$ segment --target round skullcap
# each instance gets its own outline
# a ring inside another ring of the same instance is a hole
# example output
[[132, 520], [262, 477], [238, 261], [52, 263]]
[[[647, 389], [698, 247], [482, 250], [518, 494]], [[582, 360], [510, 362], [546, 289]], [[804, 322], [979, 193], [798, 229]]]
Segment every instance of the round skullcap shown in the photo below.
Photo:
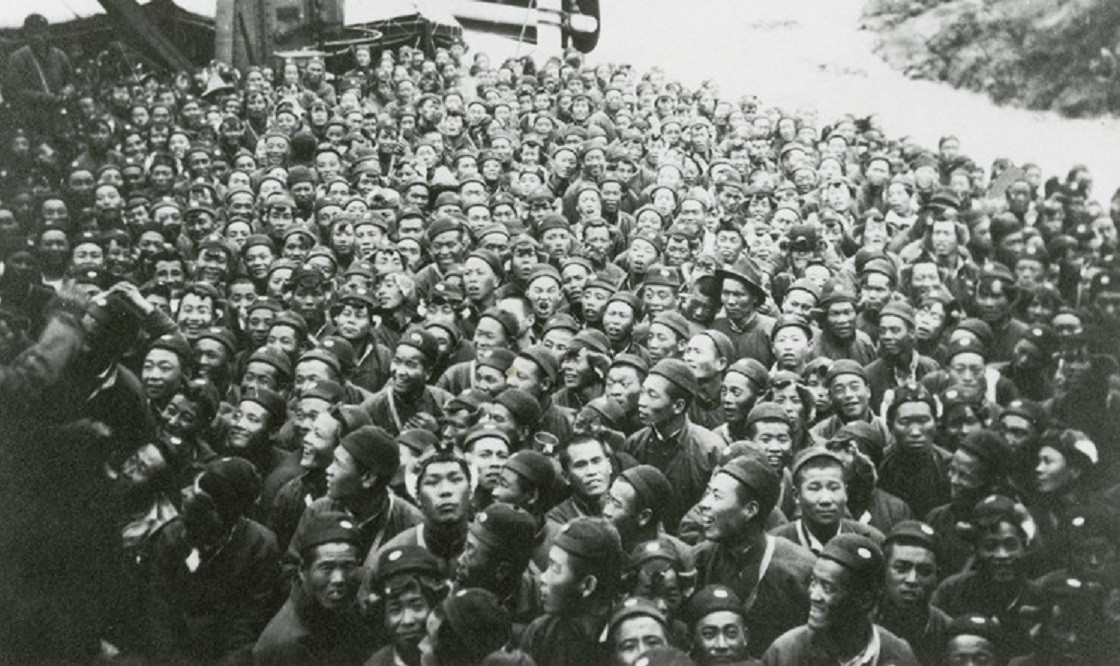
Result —
[[818, 237], [817, 230], [813, 225], [805, 224], [799, 224], [791, 227], [788, 233], [789, 243], [789, 247], [791, 251], [808, 252], [815, 251], [818, 246]]
[[698, 392], [699, 386], [697, 381], [689, 366], [684, 361], [673, 358], [667, 358], [660, 361], [651, 369], [649, 374], [662, 376], [677, 386], [688, 394], [690, 398]]
[[656, 467], [646, 464], [641, 464], [629, 468], [619, 473], [619, 478], [630, 484], [635, 492], [639, 507], [651, 509], [655, 516], [661, 516], [672, 501], [674, 493], [672, 486], [664, 474]]
[[822, 460], [834, 461], [839, 466], [843, 467], [843, 460], [836, 452], [832, 451], [825, 447], [817, 445], [805, 449], [797, 453], [790, 466], [791, 475], [795, 477], [799, 470], [807, 464], [813, 461]]
[[626, 413], [624, 408], [615, 400], [607, 396], [600, 396], [588, 402], [579, 412], [581, 414], [585, 413], [596, 414], [601, 418], [605, 426], [614, 430], [621, 430], [626, 419]]
[[236, 340], [232, 332], [227, 327], [213, 326], [205, 329], [199, 334], [198, 339], [208, 339], [213, 340], [224, 346], [231, 356], [238, 352]]
[[867, 382], [867, 376], [863, 366], [853, 360], [847, 359], [842, 359], [835, 362], [826, 377], [826, 384], [831, 385], [836, 378], [845, 375], [855, 375]]
[[412, 347], [420, 351], [425, 360], [427, 366], [430, 367], [436, 363], [439, 358], [439, 347], [437, 339], [433, 335], [422, 329], [413, 329], [404, 333], [400, 338], [398, 342], [398, 346], [407, 346]]
[[504, 273], [504, 269], [501, 259], [492, 251], [480, 248], [473, 250], [469, 253], [467, 258], [475, 258], [479, 259], [488, 265], [492, 271], [499, 279], [503, 277]]
[[568, 351], [571, 352], [583, 348], [602, 355], [610, 355], [610, 345], [609, 340], [606, 335], [602, 331], [595, 329], [585, 329], [578, 332], [568, 343]]
[[[663, 253], [665, 248], [664, 239], [660, 233], [651, 229], [644, 228], [632, 235], [631, 242], [631, 246], [634, 241], [640, 240], [644, 241], [653, 247], [659, 257]], [[660, 212], [657, 213], [660, 217]]]
[[496, 321], [502, 328], [509, 340], [516, 340], [520, 335], [520, 328], [516, 316], [509, 312], [495, 307], [491, 307], [484, 311], [480, 316], [480, 320], [483, 318], [490, 318]]
[[1051, 358], [1053, 354], [1057, 349], [1059, 340], [1054, 330], [1050, 326], [1043, 324], [1034, 324], [1027, 330], [1027, 335], [1024, 339], [1035, 345], [1038, 349], [1043, 358]]
[[677, 335], [678, 339], [685, 340], [689, 340], [691, 333], [691, 327], [687, 319], [677, 311], [673, 310], [667, 310], [656, 315], [651, 324], [660, 324], [670, 329]]
[[1089, 287], [1090, 299], [1095, 298], [1098, 294], [1107, 292], [1111, 293], [1120, 291], [1120, 271], [1114, 270], [1102, 270], [1094, 275]]
[[264, 387], [255, 387], [243, 393], [241, 397], [241, 402], [253, 402], [263, 407], [270, 416], [273, 425], [278, 426], [285, 420], [287, 408], [286, 402], [283, 396], [276, 392]]
[[751, 382], [757, 393], [761, 393], [767, 390], [769, 383], [769, 371], [757, 360], [750, 358], [743, 358], [738, 360], [728, 368], [727, 373], [735, 372], [746, 376]]
[[327, 543], [346, 543], [360, 547], [361, 537], [353, 520], [348, 514], [335, 511], [328, 511], [321, 513], [309, 513], [300, 535], [299, 544], [302, 551]]
[[464, 438], [462, 448], [468, 451], [476, 441], [487, 439], [497, 439], [505, 443], [507, 449], [512, 445], [509, 437], [505, 431], [489, 425], [479, 425], [474, 427], [468, 432]]
[[1078, 542], [1095, 537], [1103, 537], [1115, 546], [1120, 544], [1120, 515], [1110, 506], [1098, 503], [1091, 503], [1082, 506], [1067, 520], [1066, 530], [1071, 542]]
[[462, 227], [458, 221], [444, 217], [441, 217], [434, 220], [428, 228], [426, 236], [430, 243], [439, 236], [448, 232], [461, 231]]
[[495, 368], [504, 374], [507, 369], [511, 366], [516, 354], [511, 350], [504, 348], [495, 348], [493, 349], [477, 352], [475, 361], [478, 365]]
[[269, 328], [274, 328], [278, 326], [287, 326], [299, 333], [302, 338], [306, 339], [308, 332], [308, 327], [304, 318], [295, 312], [289, 311], [285, 311], [277, 313], [272, 322]]
[[871, 273], [879, 273], [889, 278], [893, 283], [896, 279], [897, 275], [897, 271], [895, 266], [889, 259], [879, 258], [875, 258], [870, 260], [865, 264], [860, 272], [860, 275]]
[[430, 431], [422, 428], [415, 428], [402, 431], [397, 438], [398, 444], [408, 448], [415, 456], [419, 456], [428, 450], [434, 448], [439, 442], [438, 437]]
[[691, 625], [713, 613], [723, 611], [729, 611], [740, 615], [744, 614], [744, 603], [733, 590], [723, 585], [711, 584], [694, 593], [687, 603], [686, 614]]
[[630, 306], [634, 316], [635, 320], [641, 319], [643, 312], [642, 303], [638, 296], [631, 291], [623, 290], [619, 290], [613, 292], [607, 300], [607, 305], [613, 302], [621, 302]]
[[292, 367], [291, 362], [287, 355], [270, 346], [263, 346], [254, 351], [249, 358], [249, 363], [258, 362], [269, 365], [274, 368], [285, 378], [290, 380], [292, 377]]
[[905, 322], [911, 330], [914, 326], [914, 308], [904, 301], [891, 300], [882, 309], [880, 313], [880, 320], [884, 317], [889, 316], [893, 316], [898, 318]]
[[643, 286], [667, 286], [673, 289], [679, 289], [682, 282], [680, 272], [675, 268], [663, 265], [655, 264], [646, 269]]
[[539, 234], [543, 236], [548, 230], [561, 229], [570, 231], [570, 225], [565, 217], [556, 213], [552, 213], [545, 216], [537, 226]]
[[503, 552], [520, 548], [522, 553], [529, 553], [533, 551], [538, 530], [535, 518], [525, 510], [503, 502], [495, 502], [476, 515], [470, 529], [481, 541]]
[[261, 478], [255, 466], [247, 460], [237, 457], [223, 457], [208, 462], [197, 480], [197, 487], [211, 497], [218, 512], [227, 519], [242, 516], [255, 504], [260, 495], [262, 484]]
[[176, 332], [162, 335], [154, 340], [149, 344], [148, 351], [155, 349], [161, 349], [169, 351], [177, 355], [183, 365], [190, 361], [193, 357], [190, 345], [180, 333]]
[[674, 541], [665, 535], [661, 535], [656, 538], [639, 544], [629, 553], [628, 568], [632, 570], [639, 570], [646, 567], [650, 562], [660, 562], [679, 571], [686, 570], [686, 552], [682, 552], [678, 545], [679, 541]]
[[757, 404], [752, 408], [747, 417], [744, 426], [746, 428], [759, 421], [778, 421], [786, 424], [792, 426], [792, 421], [787, 411], [776, 403], [770, 402], [763, 402]]
[[749, 489], [758, 500], [760, 504], [759, 515], [765, 517], [772, 511], [778, 499], [780, 491], [780, 479], [771, 467], [760, 459], [746, 456], [740, 456], [731, 460], [718, 469], [719, 473], [727, 474]]
[[298, 396], [300, 400], [312, 398], [322, 400], [332, 404], [338, 403], [343, 398], [344, 390], [340, 384], [329, 380], [321, 380], [308, 383], [300, 392]]
[[1022, 526], [1022, 519], [1013, 499], [1003, 495], [990, 495], [977, 502], [972, 511], [972, 521], [974, 525], [981, 527], [990, 527], [1002, 522], [1008, 522], [1014, 525]]
[[509, 613], [494, 594], [481, 588], [466, 588], [457, 591], [447, 596], [442, 603], [442, 608], [445, 619], [470, 653], [457, 655], [467, 663], [472, 663], [501, 648], [509, 642], [512, 623]]
[[611, 367], [618, 366], [626, 366], [634, 368], [644, 377], [649, 374], [649, 367], [648, 360], [639, 355], [627, 352], [618, 354], [612, 361]]
[[538, 366], [549, 380], [552, 385], [556, 384], [559, 372], [559, 364], [556, 358], [552, 352], [539, 344], [519, 352], [519, 356], [528, 359]]
[[549, 264], [539, 264], [531, 270], [526, 281], [526, 286], [530, 285], [536, 280], [544, 278], [553, 280], [557, 285], [562, 287], [563, 283], [560, 275], [556, 268]]
[[831, 539], [825, 546], [819, 557], [831, 560], [845, 567], [856, 576], [858, 580], [878, 587], [883, 579], [885, 568], [883, 555], [880, 549], [872, 540], [865, 536], [852, 533], [841, 533]]
[[874, 464], [878, 465], [882, 460], [887, 444], [884, 439], [883, 433], [877, 426], [862, 420], [856, 420], [842, 426], [832, 437], [829, 441], [854, 441], [861, 452], [868, 456]]
[[379, 426], [373, 425], [359, 428], [342, 438], [339, 445], [351, 455], [365, 469], [373, 471], [384, 478], [396, 474], [400, 464], [400, 453], [398, 444], [390, 434]]
[[993, 430], [978, 430], [965, 435], [958, 448], [972, 454], [984, 462], [992, 478], [1000, 478], [1007, 470], [1011, 453], [1010, 447], [1002, 435]]
[[884, 542], [884, 549], [890, 543], [898, 543], [917, 546], [938, 553], [938, 536], [934, 528], [924, 522], [916, 520], [904, 520], [892, 526]]
[[968, 336], [954, 338], [948, 345], [947, 354], [946, 358], [951, 361], [956, 355], [967, 353], [977, 354], [983, 359], [987, 359], [987, 351], [984, 345], [974, 337]]
[[812, 340], [814, 338], [812, 329], [809, 323], [803, 316], [796, 314], [782, 314], [776, 319], [771, 331], [771, 339], [776, 338], [779, 331], [784, 328], [792, 327], [801, 329], [805, 334], [808, 340]]
[[547, 495], [555, 486], [558, 480], [555, 467], [549, 457], [535, 450], [523, 450], [515, 453], [505, 462], [505, 467], [515, 472], [521, 477], [530, 483], [535, 488], [541, 491], [542, 495]]
[[964, 330], [976, 337], [985, 348], [991, 345], [994, 338], [992, 330], [989, 324], [978, 318], [967, 318], [960, 321], [953, 330]]
[[340, 337], [330, 336], [320, 340], [321, 348], [335, 357], [338, 363], [343, 375], [348, 375], [353, 368], [355, 363], [355, 352], [352, 344], [348, 341]]
[[660, 646], [651, 649], [646, 652], [634, 662], [634, 666], [695, 666], [695, 663], [689, 655], [679, 648], [668, 646]]
[[1007, 415], [1016, 415], [1026, 419], [1039, 428], [1045, 425], [1047, 421], [1045, 410], [1042, 405], [1035, 401], [1026, 399], [1017, 399], [1012, 401], [1004, 407], [1000, 414], [1001, 418]]
[[825, 310], [833, 303], [850, 303], [854, 304], [858, 302], [858, 297], [854, 292], [846, 288], [843, 284], [831, 280], [822, 285], [821, 294], [818, 300], [818, 307]]
[[566, 313], [558, 313], [551, 317], [545, 324], [542, 332], [546, 334], [550, 331], [555, 330], [566, 330], [575, 333], [581, 330], [581, 324], [572, 316]]
[[441, 303], [461, 304], [466, 298], [462, 288], [457, 281], [443, 280], [434, 285], [428, 295], [430, 299], [433, 303]]
[[342, 371], [342, 365], [337, 355], [325, 347], [318, 347], [306, 351], [300, 355], [296, 363], [297, 368], [303, 362], [312, 360], [322, 362], [332, 369], [336, 374], [341, 375]]
[[1083, 471], [1091, 469], [1100, 462], [1100, 455], [1097, 445], [1083, 434], [1077, 431], [1067, 430], [1060, 433], [1052, 433], [1045, 436], [1039, 441], [1039, 445], [1052, 448], [1062, 454], [1067, 463]]
[[535, 426], [542, 416], [542, 410], [539, 401], [530, 394], [520, 389], [512, 388], [506, 388], [494, 398], [494, 402], [507, 408], [522, 427]]
[[716, 351], [716, 357], [725, 359], [727, 361], [731, 361], [736, 356], [734, 343], [727, 335], [720, 331], [713, 329], [706, 329], [699, 334], [708, 337], [712, 342]]
[[816, 282], [807, 278], [800, 278], [791, 284], [786, 291], [786, 297], [791, 292], [797, 290], [803, 291], [812, 295], [815, 301], [819, 302], [821, 295], [821, 289]]
[[415, 577], [421, 576], [433, 579], [442, 579], [441, 565], [436, 557], [424, 547], [413, 545], [405, 545], [383, 551], [379, 557], [376, 570], [378, 586], [386, 589], [398, 587], [390, 584], [393, 579], [403, 576]]
[[597, 567], [597, 571], [607, 576], [617, 577], [621, 575], [623, 555], [619, 534], [613, 525], [601, 518], [579, 517], [562, 526], [553, 538], [553, 546], [558, 547], [571, 555], [587, 560], [592, 565]]
[[999, 643], [1004, 639], [1002, 626], [998, 618], [986, 616], [978, 613], [970, 613], [953, 618], [946, 630], [945, 635], [946, 639], [964, 635], [981, 637], [993, 643]]
[[625, 599], [617, 606], [608, 623], [609, 631], [613, 633], [621, 623], [628, 619], [636, 617], [651, 617], [665, 628], [668, 621], [664, 613], [651, 601], [642, 597], [630, 597]]

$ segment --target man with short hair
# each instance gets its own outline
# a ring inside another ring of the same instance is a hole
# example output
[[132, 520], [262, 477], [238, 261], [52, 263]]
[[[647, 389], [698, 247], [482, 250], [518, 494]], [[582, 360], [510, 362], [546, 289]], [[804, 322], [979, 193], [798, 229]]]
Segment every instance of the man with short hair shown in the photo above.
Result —
[[826, 288], [819, 301], [818, 305], [822, 312], [821, 320], [821, 334], [817, 336], [813, 346], [814, 355], [835, 360], [850, 359], [864, 367], [877, 359], [875, 346], [869, 335], [856, 327], [857, 314], [855, 294], [839, 285], [826, 284]]
[[439, 419], [444, 415], [443, 407], [452, 397], [449, 393], [427, 382], [439, 358], [439, 346], [435, 338], [425, 330], [413, 329], [402, 335], [397, 345], [390, 367], [389, 381], [382, 389], [363, 402], [361, 406], [368, 411], [374, 423], [381, 424], [393, 437], [406, 429], [422, 427], [428, 419]]
[[756, 458], [740, 455], [716, 470], [698, 507], [705, 539], [694, 551], [697, 573], [697, 587], [715, 584], [727, 585], [744, 601], [746, 623], [751, 640], [750, 652], [757, 657], [776, 637], [802, 623], [809, 606], [804, 582], [812, 569], [813, 555], [794, 542], [765, 534], [765, 525], [778, 499], [779, 477], [767, 464]]
[[909, 643], [919, 661], [924, 664], [938, 663], [951, 619], [944, 612], [930, 604], [930, 599], [939, 579], [938, 534], [933, 527], [923, 522], [908, 520], [894, 526], [884, 542], [883, 549], [886, 565], [885, 592], [877, 617], [878, 623]]
[[602, 515], [611, 485], [612, 473], [611, 449], [602, 439], [589, 434], [578, 435], [566, 446], [561, 447], [558, 456], [565, 477], [571, 490], [569, 497], [548, 511], [546, 518], [555, 525], [561, 526], [580, 516], [597, 516]]
[[643, 384], [638, 403], [639, 417], [646, 426], [627, 439], [624, 450], [639, 462], [653, 465], [662, 471], [676, 489], [674, 501], [664, 516], [666, 528], [671, 532], [675, 531], [681, 518], [701, 497], [716, 464], [721, 446], [718, 439], [707, 429], [692, 423], [688, 416], [688, 408], [698, 388], [695, 376], [687, 364], [677, 359], [664, 359], [651, 369]]
[[697, 382], [698, 390], [694, 396], [690, 407], [689, 416], [693, 423], [709, 429], [716, 429], [724, 423], [721, 401], [722, 380], [725, 371], [734, 358], [734, 346], [730, 338], [717, 330], [706, 330], [692, 337], [688, 341], [682, 358], [692, 371]]
[[887, 442], [891, 441], [890, 432], [886, 424], [877, 417], [870, 408], [871, 390], [864, 367], [853, 361], [845, 359], [835, 362], [826, 375], [825, 381], [833, 408], [834, 414], [812, 427], [811, 434], [816, 441], [826, 441], [847, 423], [862, 421], [870, 423], [883, 433], [883, 440]]
[[907, 385], [898, 390], [887, 412], [887, 417], [892, 429], [894, 443], [887, 451], [879, 467], [881, 487], [906, 502], [917, 516], [927, 516], [932, 509], [949, 501], [951, 496], [948, 467], [950, 454], [933, 442], [936, 429], [936, 400], [924, 387]]
[[767, 666], [810, 663], [875, 663], [917, 666], [918, 662], [908, 644], [888, 630], [872, 622], [872, 614], [879, 602], [882, 593], [884, 572], [883, 554], [872, 540], [856, 534], [843, 534], [829, 542], [814, 565], [809, 582], [810, 607], [807, 624], [789, 631], [776, 640], [765, 652], [761, 662]]
[[720, 391], [722, 412], [725, 422], [713, 431], [727, 444], [749, 438], [746, 431], [746, 422], [758, 399], [765, 393], [769, 383], [769, 371], [754, 359], [739, 359], [732, 364], [723, 375]]
[[307, 525], [303, 539], [298, 575], [284, 604], [262, 631], [252, 651], [254, 662], [264, 664], [291, 664], [312, 663], [357, 664], [366, 658], [376, 644], [371, 627], [358, 611], [357, 594], [360, 578], [361, 555], [359, 551], [360, 537], [350, 517], [339, 512], [326, 512], [315, 516]]

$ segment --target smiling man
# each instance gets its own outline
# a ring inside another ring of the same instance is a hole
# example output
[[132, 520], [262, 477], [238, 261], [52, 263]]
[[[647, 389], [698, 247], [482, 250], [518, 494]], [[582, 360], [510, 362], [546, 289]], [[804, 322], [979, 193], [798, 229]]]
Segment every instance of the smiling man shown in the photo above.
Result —
[[428, 383], [429, 377], [439, 358], [438, 342], [431, 334], [423, 330], [414, 329], [406, 332], [398, 341], [390, 366], [389, 380], [382, 389], [364, 401], [362, 405], [369, 413], [374, 423], [382, 424], [389, 433], [395, 436], [405, 429], [423, 427], [427, 420], [433, 418], [437, 420], [443, 416], [443, 407], [452, 397], [450, 393]]
[[789, 631], [771, 645], [761, 660], [767, 666], [812, 663], [862, 664], [867, 663], [894, 664], [898, 666], [917, 666], [918, 662], [908, 644], [883, 627], [874, 624], [869, 616], [878, 603], [883, 585], [884, 565], [882, 551], [870, 540], [857, 534], [845, 534], [833, 539], [824, 549], [814, 565], [809, 582], [810, 608], [806, 625]]

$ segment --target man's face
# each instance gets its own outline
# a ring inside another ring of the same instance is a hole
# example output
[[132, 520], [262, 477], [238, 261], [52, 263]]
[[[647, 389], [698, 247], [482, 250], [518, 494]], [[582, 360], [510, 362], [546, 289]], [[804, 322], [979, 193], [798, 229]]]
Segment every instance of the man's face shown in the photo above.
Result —
[[262, 405], [252, 401], [241, 401], [233, 417], [228, 443], [230, 448], [236, 450], [243, 450], [253, 448], [267, 437], [271, 417]]
[[150, 350], [144, 359], [140, 378], [149, 399], [159, 404], [168, 398], [180, 385], [182, 381], [182, 366], [178, 355], [168, 350], [158, 348]]
[[552, 546], [548, 555], [548, 565], [540, 577], [540, 594], [542, 602], [542, 609], [543, 613], [559, 614], [572, 608], [578, 603], [581, 597], [580, 585], [583, 581], [578, 579], [573, 560], [568, 552], [557, 546]]
[[865, 610], [855, 597], [855, 586], [849, 571], [838, 563], [826, 558], [818, 558], [809, 581], [809, 593], [810, 607], [807, 624], [811, 631], [833, 633], [854, 625], [854, 621]]
[[460, 260], [463, 249], [462, 237], [460, 231], [449, 231], [439, 235], [432, 240], [431, 251], [441, 271], [449, 271], [452, 265]]
[[726, 359], [720, 356], [713, 339], [707, 335], [698, 335], [689, 340], [683, 355], [683, 359], [698, 380], [703, 381], [709, 380], [717, 376], [726, 366]]
[[300, 455], [300, 467], [305, 470], [326, 470], [333, 461], [333, 453], [339, 439], [340, 425], [328, 412], [321, 412], [314, 419], [310, 427], [302, 439]]
[[160, 422], [161, 430], [167, 434], [185, 440], [191, 440], [198, 430], [199, 407], [181, 393], [176, 393], [171, 399], [160, 414]]
[[1016, 580], [1019, 575], [1020, 563], [1025, 554], [1025, 543], [1017, 527], [1003, 520], [997, 525], [988, 528], [979, 536], [976, 548], [976, 554], [980, 571], [989, 581], [999, 584], [1007, 584]]
[[449, 461], [431, 463], [425, 469], [419, 481], [418, 500], [425, 519], [435, 524], [449, 525], [459, 523], [466, 519], [469, 506], [470, 483], [467, 475], [459, 463]]
[[829, 388], [829, 392], [833, 405], [845, 420], [849, 420], [862, 417], [867, 413], [870, 397], [870, 390], [866, 381], [857, 375], [851, 374], [844, 374], [834, 378]]
[[638, 400], [638, 415], [642, 425], [661, 425], [680, 415], [684, 412], [684, 400], [673, 400], [670, 396], [671, 384], [668, 379], [658, 375], [650, 375], [644, 380]]
[[905, 358], [912, 348], [912, 336], [910, 324], [899, 317], [889, 315], [881, 318], [879, 329], [880, 333], [879, 342], [880, 352], [884, 358], [893, 359]]
[[605, 382], [604, 394], [617, 402], [626, 410], [627, 414], [633, 414], [637, 408], [639, 396], [642, 385], [642, 379], [637, 369], [626, 365], [615, 365], [608, 370]]
[[904, 403], [899, 406], [895, 413], [892, 427], [897, 444], [904, 450], [915, 451], [925, 449], [933, 445], [933, 436], [936, 429], [936, 421], [930, 403], [914, 401]]
[[471, 449], [464, 454], [477, 475], [479, 486], [492, 490], [499, 484], [503, 467], [510, 454], [509, 445], [503, 440], [497, 437], [488, 437], [475, 440], [471, 445]]
[[890, 280], [886, 275], [876, 272], [872, 272], [865, 275], [861, 281], [860, 290], [860, 302], [862, 309], [877, 313], [885, 305], [891, 294]]
[[567, 454], [569, 460], [568, 475], [574, 489], [580, 496], [590, 498], [601, 498], [608, 492], [612, 469], [610, 460], [606, 454], [603, 445], [595, 441], [585, 441], [568, 447]]
[[778, 330], [772, 341], [772, 345], [775, 357], [780, 368], [795, 371], [799, 371], [812, 348], [808, 336], [804, 330], [797, 326], [785, 326]]
[[591, 366], [586, 348], [579, 348], [564, 353], [560, 368], [563, 381], [566, 387], [571, 390], [578, 390], [592, 385], [596, 382], [597, 378]]
[[1002, 280], [984, 280], [977, 287], [975, 301], [977, 313], [981, 319], [990, 324], [1002, 322], [1010, 311], [1011, 301], [1007, 286]]
[[353, 456], [343, 448], [339, 446], [334, 448], [332, 461], [326, 469], [327, 489], [327, 497], [336, 500], [345, 499], [356, 495], [369, 485], [370, 478], [362, 470]]
[[744, 506], [740, 502], [740, 482], [727, 473], [715, 473], [710, 480], [705, 493], [697, 506], [705, 538], [716, 543], [733, 540], [745, 530], [749, 522], [759, 511], [757, 503], [751, 502]]
[[800, 481], [796, 487], [798, 502], [803, 518], [808, 524], [829, 529], [838, 526], [846, 511], [847, 491], [842, 464], [835, 461], [827, 462], [808, 463], [799, 470]]
[[975, 455], [963, 449], [957, 449], [949, 463], [948, 476], [950, 485], [951, 499], [956, 506], [966, 508], [974, 506], [982, 497], [986, 490], [983, 462]]
[[410, 395], [424, 386], [427, 376], [427, 363], [423, 354], [419, 349], [408, 345], [398, 345], [390, 367], [390, 378], [393, 389], [398, 395]]
[[198, 376], [210, 380], [219, 386], [223, 384], [228, 371], [230, 361], [228, 349], [222, 343], [210, 338], [196, 340], [194, 347], [194, 361]]
[[722, 288], [721, 300], [728, 318], [734, 321], [742, 321], [749, 317], [754, 312], [755, 304], [755, 298], [742, 281], [730, 278], [724, 278]]
[[317, 605], [329, 611], [339, 611], [352, 604], [360, 580], [354, 575], [361, 563], [356, 545], [347, 543], [326, 543], [316, 547], [310, 562], [301, 567], [299, 577], [304, 590]]
[[728, 372], [723, 378], [720, 395], [722, 412], [725, 419], [730, 422], [739, 423], [743, 422], [755, 404], [756, 394], [750, 380], [740, 372]]
[[938, 583], [936, 558], [933, 552], [924, 547], [902, 543], [895, 543], [888, 549], [889, 555], [886, 564], [885, 589], [887, 598], [899, 608], [924, 610], [926, 605]]
[[702, 617], [696, 622], [694, 635], [703, 663], [707, 665], [739, 663], [747, 657], [747, 643], [748, 635], [743, 616], [736, 612], [724, 610], [711, 613]]
[[668, 645], [664, 627], [660, 622], [649, 616], [642, 615], [628, 618], [617, 625], [614, 631], [613, 646], [616, 666], [633, 666], [647, 651]]

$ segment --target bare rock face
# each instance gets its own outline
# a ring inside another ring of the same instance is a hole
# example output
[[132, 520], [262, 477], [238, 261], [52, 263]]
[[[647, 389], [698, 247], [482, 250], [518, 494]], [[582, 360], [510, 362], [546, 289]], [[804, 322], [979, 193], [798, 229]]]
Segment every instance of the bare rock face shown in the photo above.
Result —
[[863, 27], [878, 33], [877, 54], [894, 67], [915, 78], [945, 81], [957, 87], [984, 92], [998, 102], [1030, 108], [1052, 110], [1073, 116], [1090, 116], [1120, 112], [1120, 4], [1114, 0], [871, 0], [865, 9]]

